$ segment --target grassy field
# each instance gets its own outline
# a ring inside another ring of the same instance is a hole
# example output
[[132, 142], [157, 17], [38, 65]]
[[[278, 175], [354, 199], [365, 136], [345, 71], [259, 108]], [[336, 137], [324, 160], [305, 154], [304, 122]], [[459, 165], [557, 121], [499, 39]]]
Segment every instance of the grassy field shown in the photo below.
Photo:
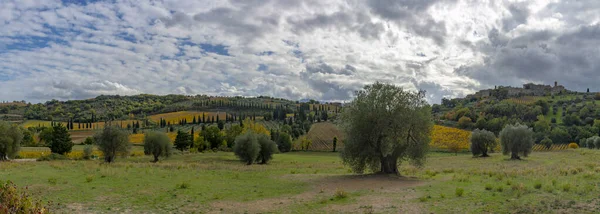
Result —
[[473, 158], [467, 154], [430, 153], [427, 163], [424, 168], [417, 168], [404, 164], [399, 168], [403, 177], [379, 175], [353, 175], [341, 162], [337, 153], [325, 152], [302, 152], [278, 154], [270, 164], [246, 166], [237, 161], [232, 153], [213, 153], [178, 155], [155, 164], [147, 157], [121, 158], [111, 165], [95, 161], [9, 162], [0, 164], [0, 179], [9, 179], [21, 186], [28, 186], [28, 190], [43, 200], [51, 200], [53, 210], [60, 213], [98, 212], [103, 213], [126, 212], [173, 212], [180, 213], [203, 212], [242, 213], [333, 213], [340, 212], [363, 213], [487, 213], [546, 213], [551, 212], [574, 213], [596, 213], [600, 211], [599, 187], [600, 169], [600, 151], [578, 149], [556, 152], [535, 152], [523, 161], [510, 161], [496, 153], [489, 158]]

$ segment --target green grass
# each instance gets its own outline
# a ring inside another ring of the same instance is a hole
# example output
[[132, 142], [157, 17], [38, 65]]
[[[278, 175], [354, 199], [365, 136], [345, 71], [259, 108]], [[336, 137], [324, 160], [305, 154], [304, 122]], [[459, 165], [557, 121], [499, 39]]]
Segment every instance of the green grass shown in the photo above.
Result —
[[490, 158], [473, 158], [468, 154], [429, 153], [427, 164], [421, 169], [403, 163], [399, 169], [404, 178], [384, 176], [359, 176], [351, 174], [348, 167], [344, 166], [336, 153], [324, 152], [301, 152], [277, 154], [271, 164], [246, 166], [238, 161], [232, 153], [213, 153], [178, 155], [154, 164], [149, 157], [119, 158], [112, 164], [104, 164], [98, 161], [8, 162], [0, 164], [0, 179], [13, 181], [20, 186], [27, 186], [33, 195], [44, 200], [53, 202], [51, 208], [58, 213], [93, 212], [131, 212], [135, 213], [196, 212], [254, 213], [261, 212], [329, 213], [342, 212], [411, 213], [515, 213], [545, 213], [559, 210], [569, 213], [597, 213], [600, 190], [597, 186], [600, 178], [600, 150], [577, 149], [559, 152], [536, 152], [521, 161], [511, 161], [497, 153], [492, 153]]

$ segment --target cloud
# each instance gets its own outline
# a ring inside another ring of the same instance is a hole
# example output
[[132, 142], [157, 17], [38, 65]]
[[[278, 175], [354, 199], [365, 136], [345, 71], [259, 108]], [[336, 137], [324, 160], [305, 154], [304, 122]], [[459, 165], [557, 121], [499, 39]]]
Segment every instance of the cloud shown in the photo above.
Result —
[[287, 0], [173, 1], [91, 1], [83, 3], [8, 0], [0, 8], [0, 100], [26, 100], [36, 102], [54, 99], [84, 99], [103, 94], [194, 94], [259, 96], [264, 95], [294, 99], [310, 99], [343, 101], [351, 99], [354, 91], [367, 84], [377, 81], [393, 83], [409, 90], [427, 89], [429, 102], [438, 102], [443, 97], [458, 97], [497, 85], [520, 85], [527, 82], [551, 83], [557, 80], [568, 88], [578, 90], [593, 89], [598, 81], [600, 34], [600, 2], [591, 0], [573, 2], [564, 0], [500, 1], [435, 0], [301, 1]]

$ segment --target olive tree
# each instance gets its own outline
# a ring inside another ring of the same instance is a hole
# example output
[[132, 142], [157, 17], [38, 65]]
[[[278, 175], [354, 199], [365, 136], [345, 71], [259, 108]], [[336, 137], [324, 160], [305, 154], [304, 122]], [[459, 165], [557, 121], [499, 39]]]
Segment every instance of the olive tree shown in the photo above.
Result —
[[113, 162], [116, 156], [120, 154], [124, 156], [129, 154], [131, 146], [129, 142], [129, 134], [124, 130], [118, 127], [114, 126], [106, 126], [102, 131], [94, 135], [94, 141], [98, 148], [104, 155], [105, 162], [109, 163]]
[[516, 124], [514, 125], [507, 125], [500, 133], [500, 139], [504, 156], [510, 154], [512, 160], [520, 160], [520, 155], [527, 157], [531, 153], [534, 141], [533, 133], [532, 129], [525, 125]]
[[345, 107], [340, 116], [340, 125], [346, 136], [345, 146], [341, 153], [343, 163], [350, 166], [355, 173], [363, 173], [367, 168], [374, 172], [389, 174], [398, 174], [398, 165], [403, 161], [408, 161], [414, 165], [421, 166], [425, 160], [432, 128], [431, 106], [425, 100], [425, 91], [413, 92], [391, 84], [377, 83], [365, 86], [362, 90], [357, 91], [354, 100]]
[[234, 152], [237, 157], [248, 165], [251, 165], [257, 158], [259, 154], [261, 147], [258, 140], [258, 136], [252, 132], [247, 132], [247, 133], [240, 135], [235, 139], [235, 143], [233, 149]]
[[489, 157], [488, 152], [488, 150], [490, 150], [494, 148], [497, 144], [496, 138], [494, 134], [491, 131], [477, 129], [473, 131], [472, 132], [470, 139], [471, 145], [470, 149], [473, 155], [474, 156]]
[[261, 164], [266, 164], [273, 158], [273, 154], [279, 152], [277, 145], [274, 141], [270, 140], [268, 136], [264, 134], [255, 134], [257, 135], [257, 139], [260, 146], [260, 150], [257, 158], [257, 162]]
[[23, 135], [20, 129], [16, 126], [14, 126], [9, 123], [4, 121], [0, 121], [0, 161], [6, 160], [14, 157], [18, 154], [20, 147], [21, 142], [23, 138]]
[[154, 157], [153, 162], [158, 162], [160, 156], [167, 157], [171, 156], [172, 150], [172, 145], [168, 136], [162, 132], [152, 131], [146, 133], [144, 139], [144, 154], [148, 155], [152, 155]]

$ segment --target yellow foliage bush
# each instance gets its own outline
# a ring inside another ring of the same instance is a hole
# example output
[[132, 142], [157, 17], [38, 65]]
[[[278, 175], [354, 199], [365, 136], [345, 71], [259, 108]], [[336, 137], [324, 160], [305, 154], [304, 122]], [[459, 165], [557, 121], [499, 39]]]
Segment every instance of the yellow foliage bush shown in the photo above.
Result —
[[469, 140], [472, 132], [454, 128], [437, 125], [434, 125], [431, 135], [430, 147], [436, 149], [449, 150], [447, 151], [455, 152], [467, 150], [469, 149]]
[[578, 144], [577, 144], [573, 142], [572, 142], [568, 144], [568, 148], [572, 149], [576, 149], [579, 148]]

